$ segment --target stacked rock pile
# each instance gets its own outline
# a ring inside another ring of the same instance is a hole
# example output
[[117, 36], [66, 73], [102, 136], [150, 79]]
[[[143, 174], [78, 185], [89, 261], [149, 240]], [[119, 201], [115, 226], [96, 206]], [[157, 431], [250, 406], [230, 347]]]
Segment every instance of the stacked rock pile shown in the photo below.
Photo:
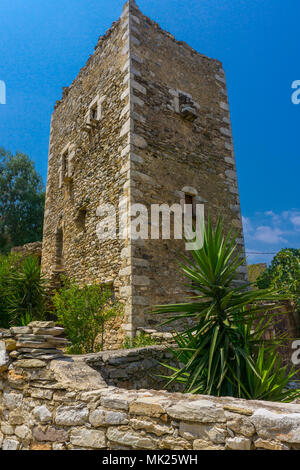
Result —
[[42, 322], [38, 321], [33, 321], [25, 327], [13, 327], [8, 330], [0, 332], [0, 341], [4, 341], [7, 351], [12, 359], [29, 359], [52, 360], [64, 355], [62, 348], [69, 344], [67, 340], [61, 336], [64, 332], [64, 328], [57, 327], [53, 321], [46, 321]]

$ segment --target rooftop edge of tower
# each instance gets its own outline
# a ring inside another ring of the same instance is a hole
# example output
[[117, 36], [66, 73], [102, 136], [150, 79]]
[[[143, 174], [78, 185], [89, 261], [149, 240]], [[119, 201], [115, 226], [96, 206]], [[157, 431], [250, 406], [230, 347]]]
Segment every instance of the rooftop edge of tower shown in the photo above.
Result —
[[191, 54], [196, 54], [208, 60], [218, 62], [222, 68], [223, 66], [221, 61], [215, 58], [210, 57], [198, 51], [184, 41], [176, 39], [174, 35], [168, 31], [163, 29], [159, 24], [143, 13], [139, 7], [134, 0], [127, 0], [124, 5], [122, 14], [121, 19], [128, 13], [129, 15], [138, 13], [139, 15], [143, 17], [146, 22], [157, 29], [157, 31], [164, 35], [173, 41], [179, 46], [183, 47], [188, 50], [189, 50]]
[[[223, 68], [222, 62], [217, 59], [209, 57], [206, 55], [197, 51], [184, 41], [178, 40], [169, 32], [165, 30], [156, 22], [147, 16], [142, 13], [142, 12], [134, 0], [127, 0], [123, 7], [123, 11], [121, 15], [117, 21], [114, 21], [110, 28], [101, 36], [99, 38], [97, 44], [94, 49], [96, 51], [103, 41], [107, 40], [116, 27], [119, 25], [123, 17], [129, 14], [137, 13], [142, 16], [147, 23], [157, 29], [157, 31], [164, 35], [173, 41], [179, 46], [183, 47], [188, 50], [192, 54], [196, 54], [210, 61], [214, 61], [219, 63], [221, 68]], [[84, 72], [87, 66], [88, 66], [94, 55], [94, 52], [89, 58], [84, 66], [80, 70], [76, 78], [72, 82], [69, 86], [63, 87], [63, 95], [61, 99], [57, 100], [53, 110], [55, 110], [63, 100], [66, 95], [67, 95], [69, 90], [73, 85], [82, 72]]]

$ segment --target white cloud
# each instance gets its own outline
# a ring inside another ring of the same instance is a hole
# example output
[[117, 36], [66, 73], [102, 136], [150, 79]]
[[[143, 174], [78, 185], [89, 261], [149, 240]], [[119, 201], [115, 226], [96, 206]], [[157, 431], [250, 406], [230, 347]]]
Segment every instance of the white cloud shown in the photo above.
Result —
[[253, 238], [259, 241], [270, 244], [287, 243], [286, 239], [281, 236], [285, 233], [279, 229], [268, 226], [260, 226], [258, 227], [257, 227]]
[[243, 225], [243, 230], [245, 235], [250, 234], [253, 232], [253, 228], [251, 223], [250, 218], [244, 217], [243, 215], [242, 219]]
[[[248, 262], [270, 262], [275, 254], [282, 248], [291, 247], [300, 248], [300, 211], [297, 207], [288, 210], [276, 213], [272, 210], [261, 212], [257, 212], [250, 217], [243, 217], [243, 221], [246, 249], [246, 253], [248, 258]], [[251, 249], [254, 245], [255, 249]]]
[[300, 227], [300, 213], [293, 214], [290, 220], [291, 220], [292, 224], [297, 228]]

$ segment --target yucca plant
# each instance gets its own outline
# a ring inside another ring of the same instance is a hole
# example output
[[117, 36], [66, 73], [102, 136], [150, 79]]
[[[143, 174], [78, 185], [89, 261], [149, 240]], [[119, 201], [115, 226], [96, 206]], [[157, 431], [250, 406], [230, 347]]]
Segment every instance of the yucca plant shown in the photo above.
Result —
[[45, 290], [46, 279], [41, 275], [39, 262], [36, 256], [30, 256], [18, 261], [16, 265], [15, 269], [11, 271], [8, 284], [8, 290], [6, 295], [9, 315], [11, 325], [25, 325], [34, 320], [43, 320], [45, 317], [45, 310], [46, 288]]
[[[222, 219], [218, 221], [215, 230], [209, 219], [204, 231], [204, 243], [202, 248], [191, 252], [191, 259], [184, 256], [180, 265], [183, 272], [190, 282], [196, 294], [187, 303], [157, 306], [153, 312], [157, 314], [170, 314], [163, 324], [171, 323], [180, 320], [192, 320], [192, 325], [183, 332], [177, 334], [177, 348], [172, 350], [180, 365], [178, 369], [169, 367], [173, 373], [168, 378], [168, 385], [174, 381], [184, 384], [184, 392], [221, 396], [229, 396], [255, 398], [250, 386], [249, 374], [253, 375], [261, 384], [263, 380], [259, 366], [258, 357], [265, 342], [264, 334], [276, 314], [272, 312], [279, 306], [274, 303], [286, 298], [273, 289], [252, 291], [246, 286], [237, 284], [238, 269], [245, 262], [236, 242], [238, 235], [231, 230], [225, 236]], [[287, 338], [275, 337], [269, 343], [275, 350]], [[272, 398], [272, 394], [266, 393], [265, 399]]]

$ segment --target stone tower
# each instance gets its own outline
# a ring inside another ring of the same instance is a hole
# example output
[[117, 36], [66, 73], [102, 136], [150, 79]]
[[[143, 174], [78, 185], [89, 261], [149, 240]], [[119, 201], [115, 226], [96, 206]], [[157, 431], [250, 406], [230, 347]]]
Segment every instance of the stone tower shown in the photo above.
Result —
[[[184, 251], [184, 242], [180, 240], [150, 240], [134, 240], [129, 237], [100, 240], [96, 232], [100, 220], [99, 205], [113, 204], [121, 221], [134, 203], [143, 204], [149, 208], [151, 204], [204, 203], [206, 212], [215, 220], [220, 215], [224, 216], [226, 224], [242, 230], [241, 214], [225, 76], [221, 63], [198, 53], [185, 43], [177, 40], [140, 12], [134, 0], [125, 3], [121, 17], [99, 40], [94, 53], [69, 88], [64, 89], [62, 99], [56, 104], [51, 123], [42, 266], [43, 272], [53, 280], [62, 272], [81, 283], [97, 282], [111, 285], [116, 297], [125, 303], [125, 317], [122, 326], [127, 335], [134, 335], [138, 327], [157, 327], [161, 320], [149, 313], [151, 305], [181, 301], [190, 290], [177, 267], [178, 252]], [[240, 268], [241, 281], [246, 279], [246, 266]], [[242, 234], [239, 242], [243, 250], [244, 242]]]

